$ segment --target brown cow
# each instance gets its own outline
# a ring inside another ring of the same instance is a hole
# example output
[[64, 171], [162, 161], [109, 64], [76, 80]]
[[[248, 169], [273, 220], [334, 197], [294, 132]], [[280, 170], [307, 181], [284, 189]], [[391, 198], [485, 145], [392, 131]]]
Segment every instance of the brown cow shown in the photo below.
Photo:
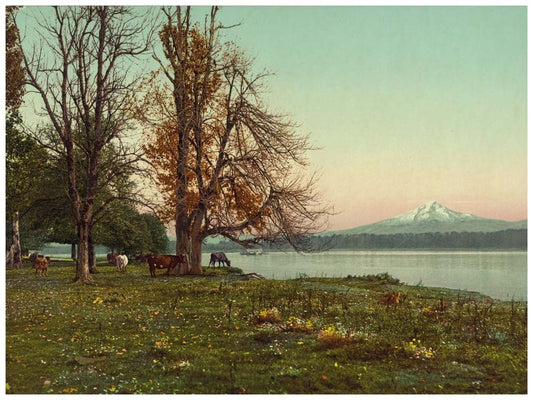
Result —
[[170, 275], [170, 271], [175, 268], [179, 265], [183, 264], [187, 264], [187, 259], [185, 255], [165, 255], [147, 254], [136, 256], [137, 260], [148, 263], [150, 270], [150, 274], [152, 277], [156, 277], [155, 270], [158, 269], [167, 269], [167, 275]]
[[[33, 252], [29, 255], [29, 259], [32, 264], [33, 265], [36, 258], [39, 257], [39, 256], [37, 251], [34, 252]], [[42, 258], [42, 255], [41, 256]]]
[[116, 259], [118, 255], [119, 254], [113, 253], [108, 253], [107, 256], [107, 261], [112, 265], [116, 265]]
[[35, 268], [35, 275], [39, 274], [41, 276], [48, 276], [47, 271], [48, 271], [48, 267], [50, 263], [50, 257], [48, 256], [46, 257], [40, 256], [34, 258], [33, 264]]

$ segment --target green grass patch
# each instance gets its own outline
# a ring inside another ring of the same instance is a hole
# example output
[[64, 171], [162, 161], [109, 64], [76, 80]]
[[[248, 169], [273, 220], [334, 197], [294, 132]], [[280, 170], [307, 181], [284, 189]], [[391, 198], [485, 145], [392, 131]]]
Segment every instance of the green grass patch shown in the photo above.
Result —
[[[21, 269], [6, 271], [6, 392], [19, 394], [94, 393], [243, 393], [251, 394], [318, 393], [527, 393], [527, 302], [496, 302], [480, 294], [444, 289], [407, 286], [386, 274], [343, 278], [308, 278], [280, 281], [248, 281], [240, 278], [239, 271], [225, 268], [206, 268], [203, 277], [166, 276], [160, 270], [156, 278], [150, 278], [147, 265], [129, 265], [124, 274], [100, 260], [94, 286], [73, 285], [74, 267], [73, 263], [52, 263], [48, 277], [37, 277], [28, 265]], [[400, 293], [399, 303], [389, 304], [386, 300], [389, 293]]]

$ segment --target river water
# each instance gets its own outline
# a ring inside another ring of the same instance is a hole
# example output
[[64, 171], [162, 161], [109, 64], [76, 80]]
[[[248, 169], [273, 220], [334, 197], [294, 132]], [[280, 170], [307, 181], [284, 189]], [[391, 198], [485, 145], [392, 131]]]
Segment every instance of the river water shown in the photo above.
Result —
[[[275, 252], [255, 256], [243, 255], [236, 253], [227, 253], [227, 257], [231, 260], [231, 265], [240, 268], [246, 273], [255, 272], [269, 279], [292, 279], [304, 274], [310, 277], [341, 277], [383, 273], [386, 272], [403, 282], [413, 285], [419, 284], [429, 287], [440, 287], [476, 291], [501, 300], [527, 300], [527, 252], [519, 251], [515, 252], [425, 251], [329, 251], [324, 253], [310, 254]], [[202, 265], [209, 265], [209, 255], [205, 252], [202, 256]]]
[[[527, 300], [527, 251], [482, 252], [470, 251], [329, 251], [315, 254], [300, 254], [293, 252], [267, 252], [257, 256], [243, 255], [239, 253], [226, 253], [232, 265], [240, 268], [246, 273], [254, 272], [262, 275], [268, 279], [293, 279], [305, 274], [310, 277], [341, 277], [383, 273], [385, 272], [405, 283], [413, 285], [419, 284], [429, 287], [443, 287], [480, 292], [497, 299], [506, 300]], [[209, 253], [202, 253], [202, 263], [205, 266], [209, 264]], [[54, 254], [55, 257], [70, 257], [70, 253]], [[102, 253], [96, 256], [106, 256]]]

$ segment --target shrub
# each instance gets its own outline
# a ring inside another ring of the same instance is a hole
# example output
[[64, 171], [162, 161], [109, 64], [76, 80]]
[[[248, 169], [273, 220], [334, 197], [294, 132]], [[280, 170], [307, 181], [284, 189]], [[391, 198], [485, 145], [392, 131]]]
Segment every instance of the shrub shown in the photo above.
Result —
[[319, 332], [317, 337], [319, 345], [323, 347], [330, 348], [339, 347], [345, 345], [349, 343], [353, 340], [353, 331], [347, 331], [340, 323], [335, 325], [328, 325]]
[[256, 315], [252, 317], [252, 322], [257, 325], [268, 323], [272, 324], [276, 324], [282, 321], [281, 315], [276, 307], [274, 307], [267, 309], [263, 309]]
[[344, 279], [354, 279], [359, 280], [365, 282], [381, 284], [400, 285], [401, 283], [399, 279], [393, 277], [385, 272], [386, 273], [371, 274], [356, 276], [349, 275]]
[[302, 318], [291, 316], [288, 320], [285, 325], [285, 330], [291, 332], [312, 333], [314, 329], [314, 325], [313, 321], [309, 319], [303, 320]]
[[261, 342], [267, 343], [272, 341], [278, 336], [282, 329], [279, 325], [272, 324], [267, 322], [261, 325], [259, 329], [255, 332], [253, 336], [254, 340]]
[[404, 348], [411, 358], [422, 359], [424, 360], [433, 358], [435, 355], [435, 351], [430, 347], [426, 347], [422, 345], [420, 339], [413, 338], [409, 343], [404, 344]]

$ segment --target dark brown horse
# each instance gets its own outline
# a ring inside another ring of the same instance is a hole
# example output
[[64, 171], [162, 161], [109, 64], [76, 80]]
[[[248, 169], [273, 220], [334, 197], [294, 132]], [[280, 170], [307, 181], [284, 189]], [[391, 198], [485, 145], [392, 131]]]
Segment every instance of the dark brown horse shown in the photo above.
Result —
[[230, 261], [226, 256], [224, 253], [220, 252], [221, 253], [211, 253], [209, 265], [210, 267], [211, 265], [215, 266], [215, 262], [219, 262], [218, 263], [219, 268], [221, 263], [224, 265], [225, 263], [227, 266], [231, 266]]

